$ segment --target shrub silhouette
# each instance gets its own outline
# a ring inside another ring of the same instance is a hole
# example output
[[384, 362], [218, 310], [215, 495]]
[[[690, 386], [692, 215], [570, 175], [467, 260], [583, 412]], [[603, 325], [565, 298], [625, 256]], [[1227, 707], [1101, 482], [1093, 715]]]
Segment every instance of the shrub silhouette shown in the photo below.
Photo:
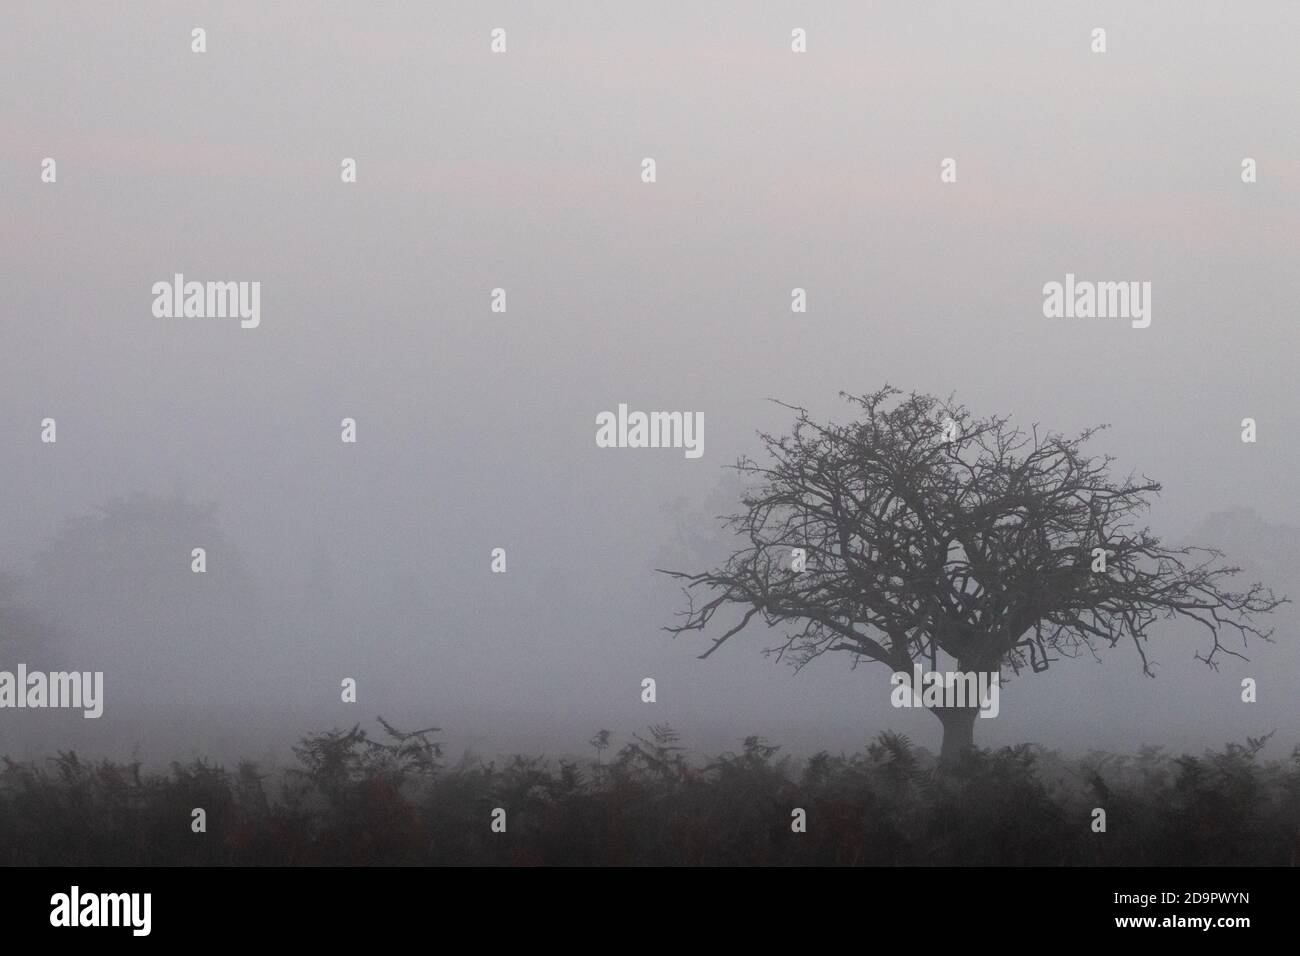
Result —
[[[694, 760], [672, 727], [658, 724], [632, 736], [606, 760], [614, 736], [605, 730], [592, 739], [595, 760], [514, 755], [498, 763], [468, 753], [449, 764], [433, 728], [406, 733], [381, 720], [377, 738], [359, 726], [308, 735], [294, 749], [297, 767], [268, 774], [246, 760], [232, 772], [203, 760], [172, 764], [166, 772], [144, 772], [139, 761], [87, 763], [71, 752], [33, 763], [4, 759], [0, 771], [0, 864], [23, 865], [1294, 865], [1300, 862], [1300, 746], [1284, 762], [1260, 759], [1267, 736], [1195, 756], [1146, 747], [1134, 755], [1095, 753], [1074, 760], [1033, 745], [972, 751], [957, 772], [936, 773], [936, 758], [901, 735], [882, 733], [856, 754], [819, 753], [798, 762], [761, 737], [746, 737], [739, 751]], [[493, 833], [488, 824], [497, 806], [507, 811], [507, 833]], [[1091, 832], [1091, 810], [1107, 809], [1107, 833]], [[207, 832], [193, 833], [190, 815], [197, 806], [206, 811]], [[806, 811], [807, 833], [791, 832], [791, 811]]]

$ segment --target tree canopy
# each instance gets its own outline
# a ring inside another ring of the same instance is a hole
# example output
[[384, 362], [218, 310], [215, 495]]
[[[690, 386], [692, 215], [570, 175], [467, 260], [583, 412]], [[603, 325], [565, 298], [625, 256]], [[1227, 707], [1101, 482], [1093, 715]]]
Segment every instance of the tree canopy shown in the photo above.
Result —
[[791, 432], [782, 436], [760, 433], [766, 460], [740, 459], [735, 467], [749, 482], [738, 511], [721, 520], [743, 543], [721, 566], [706, 571], [663, 571], [683, 584], [688, 604], [671, 633], [704, 631], [721, 609], [734, 605], [740, 613], [701, 656], [706, 658], [756, 620], [782, 632], [782, 641], [770, 650], [801, 665], [831, 650], [905, 671], [918, 661], [937, 669], [941, 653], [966, 671], [1044, 670], [1054, 661], [1126, 642], [1135, 646], [1145, 673], [1154, 674], [1146, 647], [1152, 625], [1165, 618], [1193, 622], [1205, 639], [1196, 656], [1214, 668], [1222, 655], [1242, 657], [1250, 639], [1271, 639], [1257, 619], [1283, 602], [1259, 582], [1236, 590], [1230, 582], [1239, 571], [1214, 548], [1166, 545], [1139, 521], [1161, 485], [1142, 476], [1112, 476], [1113, 457], [1088, 455], [1083, 448], [1104, 426], [1071, 436], [1013, 425], [1007, 417], [974, 417], [963, 405], [887, 386], [869, 395], [843, 395], [858, 415], [848, 424], [818, 423], [804, 408], [782, 404], [796, 414]]

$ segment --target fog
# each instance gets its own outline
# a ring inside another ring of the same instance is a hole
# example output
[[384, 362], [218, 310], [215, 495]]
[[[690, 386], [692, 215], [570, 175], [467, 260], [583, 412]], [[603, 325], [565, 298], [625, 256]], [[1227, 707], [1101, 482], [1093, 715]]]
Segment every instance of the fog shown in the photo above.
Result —
[[[1149, 524], [1171, 540], [1217, 546], [1280, 594], [1300, 595], [1295, 380], [1300, 131], [1295, 121], [1297, 7], [1286, 3], [1014, 4], [695, 4], [676, 6], [581, 4], [7, 4], [0, 39], [0, 449], [0, 566], [7, 574], [0, 666], [105, 671], [105, 715], [0, 712], [0, 753], [139, 753], [149, 759], [275, 755], [309, 731], [384, 717], [401, 727], [439, 726], [452, 750], [578, 752], [599, 727], [619, 734], [670, 722], [693, 749], [710, 750], [758, 733], [797, 752], [857, 747], [886, 727], [937, 750], [940, 725], [931, 715], [890, 708], [887, 669], [825, 657], [796, 674], [759, 653], [777, 637], [748, 631], [704, 662], [709, 636], [669, 637], [681, 595], [655, 568], [700, 569], [727, 550], [713, 517], [736, 504], [728, 465], [792, 421], [774, 397], [838, 421], [851, 414], [837, 394], [894, 386], [958, 398], [974, 411], [1067, 432], [1109, 422], [1090, 447], [1165, 485]], [[1193, 658], [1205, 635], [1171, 625], [1153, 641], [1154, 681], [1124, 645], [1005, 685], [999, 719], [978, 721], [978, 743], [1131, 750], [1144, 743], [1197, 750], [1277, 729], [1273, 757], [1297, 742], [1295, 608], [1273, 614], [1276, 640], [1213, 672]], [[704, 454], [596, 447], [595, 417], [618, 406], [703, 412]], [[1152, 322], [1044, 318], [1042, 286], [1065, 277], [1152, 283]], [[242, 329], [238, 318], [156, 318], [152, 285], [180, 273], [190, 280], [261, 282], [261, 325]], [[1259, 680], [1259, 703], [1241, 703], [1240, 680]], [[808, 53], [791, 53], [792, 28], [807, 29]], [[1259, 442], [1241, 442], [1241, 419], [1257, 419]], [[492, 28], [507, 29], [507, 53], [490, 52]], [[1241, 182], [1242, 158], [1258, 161], [1258, 183]], [[808, 312], [791, 313], [793, 287], [807, 289]], [[508, 572], [491, 573], [491, 549], [506, 549]], [[943, 158], [957, 159], [957, 182], [940, 183]], [[192, 28], [207, 30], [207, 52], [191, 53]], [[42, 158], [57, 160], [57, 182], [41, 182]], [[641, 702], [642, 678], [657, 680], [657, 702]], [[356, 419], [356, 444], [340, 441], [342, 419]], [[1109, 49], [1092, 54], [1088, 36], [1101, 26]], [[207, 572], [190, 572], [195, 547], [207, 549]], [[40, 441], [44, 418], [57, 420], [57, 443]], [[492, 289], [507, 290], [507, 312], [490, 310]], [[642, 158], [656, 159], [657, 181], [642, 183]], [[357, 703], [339, 699], [346, 677], [357, 680]], [[357, 182], [341, 182], [343, 159], [356, 159]]]

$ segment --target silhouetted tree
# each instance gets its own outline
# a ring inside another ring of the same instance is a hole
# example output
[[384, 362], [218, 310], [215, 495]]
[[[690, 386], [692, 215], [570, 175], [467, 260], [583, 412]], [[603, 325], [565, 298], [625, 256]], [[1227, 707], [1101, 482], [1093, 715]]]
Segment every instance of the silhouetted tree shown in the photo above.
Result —
[[25, 593], [26, 585], [17, 576], [0, 572], [0, 660], [9, 665], [20, 659], [36, 666], [48, 666], [61, 662], [66, 636], [45, 612], [31, 604]]
[[[974, 418], [963, 406], [887, 387], [869, 395], [844, 397], [860, 415], [850, 424], [818, 424], [800, 407], [783, 405], [797, 414], [790, 435], [760, 434], [768, 461], [742, 458], [735, 467], [750, 483], [738, 512], [722, 520], [745, 544], [717, 568], [701, 572], [663, 571], [684, 584], [688, 604], [671, 633], [705, 630], [719, 610], [734, 604], [742, 613], [700, 657], [707, 657], [756, 619], [783, 632], [783, 642], [767, 650], [802, 665], [830, 650], [909, 673], [916, 661], [938, 670], [941, 651], [963, 672], [1042, 671], [1054, 660], [1131, 640], [1148, 675], [1154, 676], [1145, 649], [1149, 628], [1160, 618], [1188, 619], [1203, 627], [1209, 645], [1196, 656], [1214, 668], [1220, 655], [1244, 656], [1229, 644], [1270, 636], [1252, 621], [1284, 601], [1259, 584], [1234, 592], [1225, 584], [1239, 569], [1219, 563], [1223, 555], [1210, 548], [1170, 548], [1134, 521], [1161, 487], [1148, 479], [1110, 477], [1111, 457], [1089, 457], [1081, 449], [1099, 428], [1072, 437], [1013, 427], [1005, 417]], [[943, 727], [942, 761], [950, 765], [971, 750], [978, 707], [933, 708]], [[794, 548], [806, 549], [806, 571], [792, 571], [791, 556]], [[1105, 571], [1093, 568], [1103, 548]]]
[[[192, 695], [201, 684], [214, 694], [224, 693], [231, 674], [259, 676], [259, 639], [255, 628], [261, 602], [259, 584], [217, 522], [215, 505], [140, 493], [107, 501], [91, 513], [68, 520], [33, 562], [33, 603], [75, 638], [76, 667], [90, 669], [112, 666], [114, 686], [122, 691], [134, 680], [196, 680], [186, 688]], [[198, 546], [206, 549], [206, 574], [192, 573], [192, 550]], [[148, 661], [148, 668], [125, 664]]]

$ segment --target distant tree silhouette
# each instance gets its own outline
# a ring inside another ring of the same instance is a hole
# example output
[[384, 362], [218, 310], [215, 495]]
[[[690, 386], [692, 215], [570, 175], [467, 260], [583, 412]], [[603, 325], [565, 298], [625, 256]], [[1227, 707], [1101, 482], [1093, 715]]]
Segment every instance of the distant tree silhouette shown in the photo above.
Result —
[[0, 659], [7, 667], [18, 661], [29, 663], [34, 667], [49, 666], [60, 663], [64, 649], [62, 644], [66, 636], [46, 613], [31, 604], [25, 594], [26, 587], [23, 581], [15, 575], [0, 573]]
[[[1196, 656], [1214, 668], [1221, 654], [1242, 657], [1248, 638], [1270, 639], [1253, 621], [1285, 601], [1258, 583], [1236, 592], [1225, 585], [1239, 569], [1221, 563], [1222, 553], [1210, 548], [1170, 548], [1134, 521], [1161, 487], [1148, 479], [1110, 477], [1111, 458], [1086, 456], [1081, 447], [1101, 429], [1092, 428], [1074, 437], [1013, 427], [1006, 417], [975, 418], [961, 405], [887, 387], [863, 396], [842, 395], [859, 414], [852, 424], [819, 424], [802, 408], [781, 404], [797, 414], [789, 436], [760, 435], [768, 460], [741, 459], [735, 467], [750, 483], [739, 512], [721, 519], [745, 543], [720, 566], [703, 572], [662, 571], [683, 584], [688, 604], [672, 634], [705, 630], [719, 610], [733, 605], [741, 611], [700, 657], [707, 657], [756, 619], [783, 632], [783, 641], [768, 651], [802, 665], [830, 650], [911, 673], [914, 661], [939, 671], [941, 652], [962, 672], [1042, 671], [1054, 660], [1132, 641], [1146, 673], [1154, 677], [1145, 647], [1152, 624], [1163, 618], [1186, 619], [1202, 627], [1208, 644]], [[972, 749], [977, 707], [933, 707], [943, 727], [942, 762], [950, 768]], [[790, 559], [794, 548], [806, 549], [806, 571], [794, 572]], [[1094, 571], [1095, 549], [1105, 549], [1105, 571]]]
[[[256, 670], [252, 663], [257, 637], [253, 630], [260, 601], [258, 583], [216, 520], [216, 505], [139, 493], [107, 501], [90, 513], [69, 520], [34, 559], [32, 580], [38, 603], [75, 639], [77, 667], [94, 669], [114, 665], [114, 687], [126, 681], [184, 679], [201, 674], [217, 694], [219, 676], [230, 671]], [[198, 575], [191, 571], [191, 551], [198, 546], [207, 551], [207, 572]]]

